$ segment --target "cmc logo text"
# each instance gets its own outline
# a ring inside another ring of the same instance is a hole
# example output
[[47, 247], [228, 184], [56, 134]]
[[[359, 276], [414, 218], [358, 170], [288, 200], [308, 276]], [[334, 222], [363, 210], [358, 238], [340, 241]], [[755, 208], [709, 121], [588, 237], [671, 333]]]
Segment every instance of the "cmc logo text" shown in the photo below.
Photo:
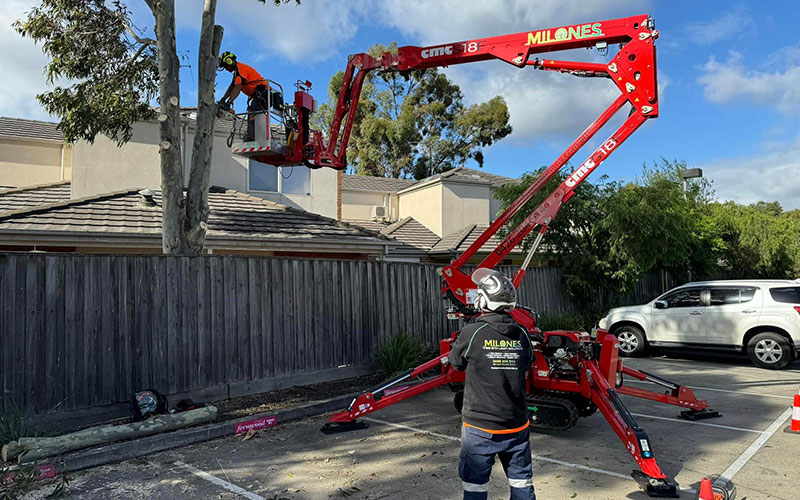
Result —
[[425, 49], [421, 51], [421, 57], [426, 59], [431, 57], [435, 57], [445, 55], [453, 55], [453, 47], [450, 45], [447, 46], [437, 47]]

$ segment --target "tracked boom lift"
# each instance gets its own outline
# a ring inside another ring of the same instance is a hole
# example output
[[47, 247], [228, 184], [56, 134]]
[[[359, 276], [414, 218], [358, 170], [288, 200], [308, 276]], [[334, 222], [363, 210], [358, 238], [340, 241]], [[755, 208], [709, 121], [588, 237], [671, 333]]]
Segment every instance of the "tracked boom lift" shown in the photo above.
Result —
[[[345, 168], [347, 148], [364, 79], [370, 71], [405, 71], [497, 59], [517, 67], [559, 72], [581, 77], [609, 78], [621, 93], [605, 111], [530, 185], [461, 256], [442, 270], [444, 295], [450, 300], [448, 316], [469, 319], [479, 315], [473, 304], [477, 289], [463, 266], [623, 107], [631, 109], [623, 123], [485, 258], [477, 267], [493, 268], [535, 229], [539, 230], [523, 264], [512, 279], [518, 288], [534, 253], [559, 208], [573, 196], [577, 187], [644, 122], [659, 115], [655, 41], [659, 35], [650, 16], [640, 16], [552, 28], [426, 47], [407, 46], [375, 58], [362, 52], [349, 58], [327, 142], [321, 133], [308, 129], [308, 118], [315, 105], [305, 87], [298, 87], [290, 114], [294, 129], [288, 132], [299, 139], [285, 146], [251, 151], [246, 155], [274, 165], [301, 164], [310, 167]], [[568, 430], [581, 418], [600, 411], [640, 468], [631, 474], [648, 495], [658, 497], [677, 497], [677, 485], [664, 474], [658, 466], [648, 437], [618, 396], [623, 394], [681, 407], [683, 418], [696, 419], [718, 416], [705, 401], [697, 400], [689, 388], [625, 366], [618, 357], [619, 341], [609, 332], [542, 331], [536, 327], [536, 313], [520, 305], [511, 313], [535, 341], [534, 360], [527, 376], [528, 405], [533, 430]], [[448, 385], [456, 391], [455, 404], [460, 411], [464, 374], [449, 367], [447, 357], [458, 332], [440, 341], [440, 356], [355, 398], [346, 410], [332, 415], [324, 431], [358, 427], [360, 417], [440, 386]], [[544, 53], [581, 48], [596, 48], [604, 54], [612, 44], [619, 44], [619, 51], [606, 63], [565, 61], [535, 57]], [[623, 385], [625, 375], [666, 388], [664, 394]], [[434, 369], [438, 375], [389, 394], [385, 390], [401, 382], [417, 378]]]

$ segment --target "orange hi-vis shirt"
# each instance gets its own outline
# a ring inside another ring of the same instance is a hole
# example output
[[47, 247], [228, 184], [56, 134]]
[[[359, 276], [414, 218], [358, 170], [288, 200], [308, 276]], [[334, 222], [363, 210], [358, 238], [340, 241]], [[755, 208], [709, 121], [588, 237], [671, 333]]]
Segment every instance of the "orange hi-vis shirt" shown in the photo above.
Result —
[[262, 85], [268, 86], [268, 82], [252, 67], [243, 63], [239, 62], [237, 64], [237, 73], [234, 77], [234, 84], [240, 84], [242, 88], [242, 92], [250, 97], [254, 93], [257, 86]]

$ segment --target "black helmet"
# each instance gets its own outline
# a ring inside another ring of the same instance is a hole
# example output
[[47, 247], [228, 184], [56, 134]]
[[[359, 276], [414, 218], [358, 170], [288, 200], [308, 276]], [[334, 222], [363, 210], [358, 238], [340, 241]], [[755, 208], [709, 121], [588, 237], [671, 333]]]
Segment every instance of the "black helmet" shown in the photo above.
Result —
[[486, 312], [509, 312], [515, 308], [517, 297], [517, 292], [511, 280], [501, 273], [495, 270], [484, 268], [478, 268], [471, 276], [472, 280], [478, 287], [478, 295], [475, 302], [475, 306], [480, 310]]
[[218, 63], [218, 67], [222, 68], [232, 66], [236, 63], [236, 55], [229, 51], [226, 51], [219, 55]]

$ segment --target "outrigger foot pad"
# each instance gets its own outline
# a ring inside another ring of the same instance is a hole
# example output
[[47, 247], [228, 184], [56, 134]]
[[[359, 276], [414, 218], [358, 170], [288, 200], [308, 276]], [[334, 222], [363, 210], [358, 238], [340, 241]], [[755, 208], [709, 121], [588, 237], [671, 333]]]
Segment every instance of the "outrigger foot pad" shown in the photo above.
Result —
[[631, 475], [634, 479], [649, 497], [664, 498], [679, 498], [680, 496], [677, 489], [677, 485], [675, 482], [665, 478], [664, 479], [654, 478], [645, 474], [638, 470], [634, 470]]
[[325, 434], [333, 434], [365, 429], [369, 427], [368, 423], [358, 420], [353, 420], [355, 421], [336, 423], [329, 422], [321, 427], [320, 431]]
[[722, 415], [717, 411], [706, 408], [702, 410], [686, 410], [682, 411], [678, 418], [692, 421], [699, 420], [721, 417]]

